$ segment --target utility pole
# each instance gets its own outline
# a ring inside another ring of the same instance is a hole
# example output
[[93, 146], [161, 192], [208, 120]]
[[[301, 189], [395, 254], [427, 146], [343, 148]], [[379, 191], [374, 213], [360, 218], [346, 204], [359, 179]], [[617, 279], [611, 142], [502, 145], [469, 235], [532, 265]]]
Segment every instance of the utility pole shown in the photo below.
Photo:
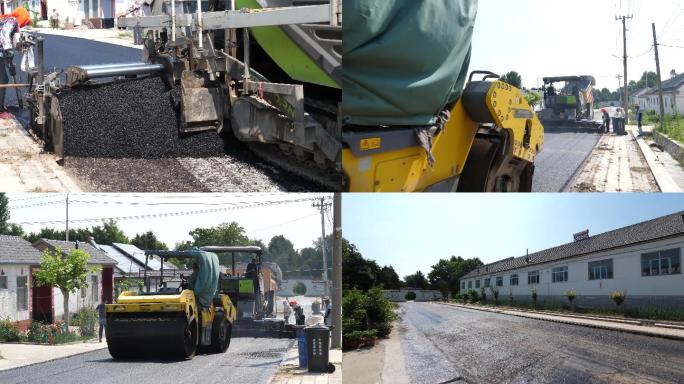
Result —
[[325, 295], [329, 297], [328, 271], [327, 265], [325, 233], [325, 213], [327, 208], [331, 206], [331, 204], [325, 202], [325, 198], [321, 197], [319, 202], [312, 203], [312, 206], [320, 209], [321, 219], [321, 230], [322, 232], [321, 243], [323, 259], [323, 275], [322, 277], [325, 284]]
[[657, 73], [657, 81], [659, 97], [660, 115], [660, 121], [663, 122], [665, 117], [664, 102], [662, 87], [661, 73], [660, 66], [658, 46], [655, 23], [652, 23], [653, 38], [654, 42], [655, 53], [655, 57]]
[[619, 89], [622, 85], [621, 81], [622, 79], [622, 75], [618, 74], [616, 77], [618, 80], [618, 87], [619, 101], [621, 106], [622, 104], [623, 95], [619, 92]]
[[69, 239], [69, 195], [67, 192], [66, 197], [66, 230], [65, 239], [68, 243]]
[[624, 54], [623, 58], [624, 74], [624, 91], [623, 106], [625, 114], [627, 114], [628, 108], [628, 103], [629, 98], [628, 93], [628, 82], [627, 61], [628, 57], [627, 54], [626, 23], [626, 19], [632, 19], [633, 16], [622, 16], [620, 17], [616, 17], [616, 20], [622, 20], [623, 28], [623, 38]]
[[342, 238], [341, 215], [341, 193], [334, 193], [333, 224], [333, 282], [332, 309], [331, 314], [333, 327], [331, 345], [332, 348], [340, 348], [342, 343]]

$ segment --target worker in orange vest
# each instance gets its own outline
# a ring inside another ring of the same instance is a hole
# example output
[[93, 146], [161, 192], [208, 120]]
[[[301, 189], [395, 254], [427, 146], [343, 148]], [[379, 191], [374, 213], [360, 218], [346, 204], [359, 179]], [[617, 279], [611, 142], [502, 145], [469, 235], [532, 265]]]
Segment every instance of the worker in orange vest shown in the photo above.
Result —
[[[31, 19], [27, 10], [23, 7], [19, 7], [10, 14], [0, 15], [0, 60], [0, 84], [6, 84], [9, 82], [8, 71], [10, 76], [16, 76], [16, 70], [13, 63], [14, 51], [19, 39], [21, 28], [31, 24]], [[0, 88], [0, 112], [5, 112], [5, 98], [6, 88]]]

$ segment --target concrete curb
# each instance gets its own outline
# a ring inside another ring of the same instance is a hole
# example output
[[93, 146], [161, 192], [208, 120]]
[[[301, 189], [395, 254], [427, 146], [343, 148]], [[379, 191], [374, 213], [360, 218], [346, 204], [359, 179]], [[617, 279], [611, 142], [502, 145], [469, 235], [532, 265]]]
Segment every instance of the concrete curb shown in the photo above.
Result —
[[[30, 363], [23, 365], [13, 367], [5, 368], [0, 368], [0, 372], [7, 372], [13, 370], [32, 366], [57, 360], [64, 359], [88, 353], [99, 351], [107, 348], [106, 343], [103, 343], [103, 347], [87, 351], [83, 351], [72, 354], [53, 358], [37, 362]], [[72, 343], [62, 344], [65, 345], [74, 344]]]
[[[598, 329], [602, 329], [620, 332], [635, 334], [652, 337], [656, 337], [674, 340], [684, 341], [684, 335], [681, 336], [677, 335], [646, 331], [647, 330], [628, 329], [623, 327], [619, 327], [599, 324], [592, 324], [584, 322], [570, 320], [557, 318], [553, 319], [548, 317], [549, 316], [559, 316], [536, 312], [536, 316], [521, 312], [507, 310], [503, 310], [471, 306], [449, 303], [439, 303], [441, 304], [460, 308], [490, 312], [508, 315], [558, 323], [580, 326]], [[592, 320], [595, 321], [609, 321], [607, 320]], [[546, 316], [546, 318], [538, 317], [540, 316]]]
[[684, 146], [680, 143], [664, 134], [656, 131], [652, 131], [654, 141], [667, 152], [676, 160], [680, 162], [680, 163], [684, 163]]
[[[54, 30], [50, 28], [34, 28], [30, 31], [39, 34], [76, 38], [77, 38], [104, 43], [112, 44], [142, 50], [142, 45], [135, 45], [122, 39], [116, 37], [98, 36], [88, 36], [87, 32], [81, 34], [77, 32], [73, 33], [67, 32], [61, 32], [64, 30]], [[93, 31], [88, 29], [84, 29], [82, 30], [66, 30], [69, 31]]]
[[631, 134], [636, 141], [658, 185], [662, 193], [671, 193], [682, 192], [681, 190], [663, 166], [659, 163], [655, 154], [642, 138], [637, 137], [636, 131], [630, 130]]

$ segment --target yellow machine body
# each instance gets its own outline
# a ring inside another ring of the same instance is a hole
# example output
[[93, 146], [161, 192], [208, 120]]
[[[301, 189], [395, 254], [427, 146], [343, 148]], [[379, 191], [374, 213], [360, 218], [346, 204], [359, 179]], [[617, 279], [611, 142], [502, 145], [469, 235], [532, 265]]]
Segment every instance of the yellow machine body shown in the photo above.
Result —
[[[458, 177], [463, 170], [477, 133], [483, 124], [493, 124], [500, 129], [508, 130], [513, 140], [513, 158], [533, 163], [536, 155], [543, 147], [544, 129], [534, 112], [518, 89], [500, 81], [482, 82], [489, 85], [488, 90], [479, 99], [483, 101], [475, 105], [463, 103], [470, 91], [468, 87], [452, 109], [448, 120], [442, 130], [433, 137], [432, 153], [435, 160], [433, 165], [429, 165], [427, 153], [423, 147], [416, 146], [358, 156], [349, 148], [342, 149], [342, 166], [348, 181], [347, 189], [352, 192], [405, 192], [424, 191], [441, 182]], [[358, 145], [362, 152], [382, 150], [383, 146], [382, 136], [366, 137], [360, 139]], [[476, 119], [471, 116], [484, 116], [489, 117]]]

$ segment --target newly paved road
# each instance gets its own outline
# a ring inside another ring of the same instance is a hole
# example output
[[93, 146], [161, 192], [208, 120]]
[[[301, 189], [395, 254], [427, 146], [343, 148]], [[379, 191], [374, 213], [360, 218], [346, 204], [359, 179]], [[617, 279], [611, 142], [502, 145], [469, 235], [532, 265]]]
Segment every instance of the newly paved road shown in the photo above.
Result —
[[432, 303], [410, 303], [400, 304], [399, 331], [407, 374], [411, 383], [433, 383], [456, 382], [480, 383], [684, 383], [684, 342], [582, 327], [459, 308]]
[[119, 361], [113, 360], [106, 349], [25, 367], [0, 372], [0, 383], [7, 384], [32, 383], [44, 383], [97, 384], [101, 383], [122, 384], [145, 383], [189, 383], [267, 383], [278, 367], [286, 351], [293, 345], [294, 341], [287, 339], [268, 339], [234, 338], [226, 354], [217, 354], [197, 355], [194, 359], [183, 361]]
[[535, 173], [533, 183], [533, 192], [560, 192], [567, 186], [585, 160], [593, 150], [600, 137], [599, 134], [576, 132], [545, 132], [544, 149], [537, 157], [535, 161]]

